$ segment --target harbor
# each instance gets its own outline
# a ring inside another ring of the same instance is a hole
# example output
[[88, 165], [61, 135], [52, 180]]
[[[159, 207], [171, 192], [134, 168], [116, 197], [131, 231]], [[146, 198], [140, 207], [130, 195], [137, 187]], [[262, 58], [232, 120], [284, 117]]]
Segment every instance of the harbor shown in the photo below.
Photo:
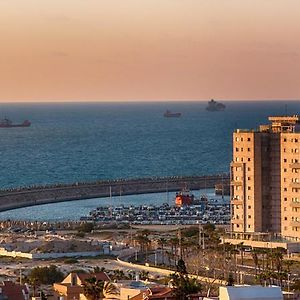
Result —
[[[176, 192], [162, 192], [160, 193], [143, 194], [133, 195], [118, 195], [110, 197], [87, 199], [72, 201], [40, 205], [20, 208], [8, 211], [0, 212], [0, 220], [21, 220], [29, 222], [37, 221], [42, 222], [55, 222], [80, 221], [80, 217], [88, 217], [90, 212], [100, 206], [112, 206], [119, 207], [123, 205], [126, 206], [135, 206], [137, 207], [145, 205], [149, 205], [160, 206], [166, 203], [171, 206], [176, 196]], [[204, 192], [209, 199], [214, 199], [218, 201], [222, 201], [222, 196], [218, 195], [215, 195], [215, 189], [207, 188], [206, 190], [202, 189], [193, 191], [194, 195], [199, 199]], [[224, 195], [224, 199], [229, 204], [229, 196]]]
[[181, 193], [176, 193], [175, 197], [171, 200], [171, 204], [165, 203], [158, 205], [151, 204], [135, 205], [128, 205], [124, 204], [116, 206], [109, 205], [101, 206], [91, 210], [87, 216], [82, 216], [79, 220], [97, 222], [107, 224], [114, 224], [151, 225], [187, 225], [204, 224], [209, 223], [219, 225], [227, 225], [230, 221], [230, 208], [229, 201], [223, 197], [201, 195], [201, 198], [197, 199], [192, 194], [189, 196], [184, 195], [184, 200], [188, 197], [193, 200], [187, 204], [178, 204], [178, 198], [182, 197]]

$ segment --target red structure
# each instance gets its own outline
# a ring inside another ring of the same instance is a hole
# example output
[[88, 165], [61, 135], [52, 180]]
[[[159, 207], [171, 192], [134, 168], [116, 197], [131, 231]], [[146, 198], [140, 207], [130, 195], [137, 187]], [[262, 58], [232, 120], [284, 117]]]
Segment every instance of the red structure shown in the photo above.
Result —
[[184, 192], [176, 193], [175, 204], [176, 206], [180, 207], [185, 206], [192, 205], [194, 200], [194, 195], [192, 195], [187, 191], [182, 191]]

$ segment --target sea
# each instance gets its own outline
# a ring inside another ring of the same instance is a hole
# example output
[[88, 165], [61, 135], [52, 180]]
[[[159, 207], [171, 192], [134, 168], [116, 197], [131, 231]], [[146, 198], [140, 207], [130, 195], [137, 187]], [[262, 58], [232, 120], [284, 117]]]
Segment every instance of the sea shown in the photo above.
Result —
[[[268, 123], [267, 117], [271, 115], [300, 114], [300, 101], [221, 101], [227, 106], [224, 112], [210, 112], [206, 110], [207, 102], [203, 101], [195, 102], [175, 102], [77, 103], [54, 103], [32, 104], [25, 103], [0, 104], [0, 118], [8, 117], [15, 123], [23, 122], [26, 118], [32, 122], [31, 128], [0, 128], [0, 188], [6, 188], [63, 183], [86, 182], [105, 179], [198, 175], [229, 173], [229, 165], [232, 155], [232, 134], [235, 128], [257, 128], [259, 124]], [[173, 112], [182, 112], [181, 118], [166, 118], [162, 116], [167, 109]]]

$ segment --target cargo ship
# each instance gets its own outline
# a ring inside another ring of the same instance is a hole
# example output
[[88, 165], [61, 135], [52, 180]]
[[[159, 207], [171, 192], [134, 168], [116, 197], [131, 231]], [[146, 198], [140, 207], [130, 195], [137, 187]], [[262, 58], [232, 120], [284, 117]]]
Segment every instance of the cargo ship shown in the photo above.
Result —
[[5, 118], [1, 120], [0, 121], [0, 128], [6, 128], [23, 127], [29, 127], [31, 126], [31, 122], [29, 120], [25, 120], [23, 123], [19, 124], [14, 124], [10, 119], [6, 118]]
[[207, 111], [224, 111], [226, 107], [224, 104], [218, 102], [213, 99], [212, 99], [208, 102], [208, 106], [206, 108]]
[[165, 114], [164, 112], [164, 117], [176, 117], [174, 118], [178, 117], [177, 118], [181, 116], [181, 113], [180, 112], [176, 112], [174, 113], [168, 110], [166, 110]]

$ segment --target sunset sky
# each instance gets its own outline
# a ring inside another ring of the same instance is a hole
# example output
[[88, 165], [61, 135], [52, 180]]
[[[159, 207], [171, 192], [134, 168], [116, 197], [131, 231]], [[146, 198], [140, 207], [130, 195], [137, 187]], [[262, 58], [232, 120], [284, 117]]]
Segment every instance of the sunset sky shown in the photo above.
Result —
[[228, 100], [249, 99], [300, 99], [300, 0], [0, 0], [0, 101], [74, 101], [176, 100], [204, 100], [212, 98]]

